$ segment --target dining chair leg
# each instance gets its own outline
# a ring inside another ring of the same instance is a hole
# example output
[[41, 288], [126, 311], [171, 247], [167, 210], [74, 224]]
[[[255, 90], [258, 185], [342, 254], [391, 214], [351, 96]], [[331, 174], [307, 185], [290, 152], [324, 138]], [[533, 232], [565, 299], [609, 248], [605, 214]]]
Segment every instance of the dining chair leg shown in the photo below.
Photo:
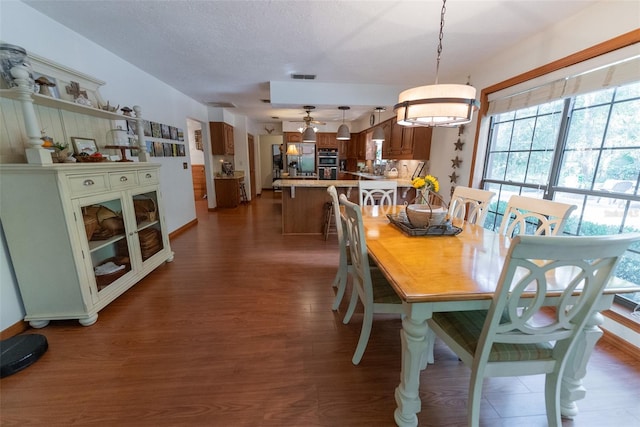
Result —
[[553, 427], [557, 427], [561, 426], [560, 401], [560, 381], [561, 377], [558, 372], [553, 372], [546, 375], [545, 380], [545, 400], [548, 423], [549, 426]]
[[359, 296], [358, 298], [358, 293], [356, 289], [353, 289], [352, 292], [350, 303], [347, 311], [343, 320], [343, 324], [348, 324], [355, 310], [357, 303]]
[[478, 372], [476, 375], [472, 375], [471, 381], [469, 386], [468, 405], [467, 412], [468, 426], [473, 427], [479, 427], [480, 410], [480, 406], [482, 398], [482, 389], [484, 378], [484, 369], [478, 368]]
[[337, 292], [335, 296], [334, 302], [332, 306], [332, 310], [337, 310], [343, 298], [346, 289], [347, 275], [346, 270], [344, 273], [341, 268], [338, 273], [334, 282], [333, 286], [336, 287], [336, 281], [337, 283]]
[[366, 349], [367, 345], [370, 335], [372, 327], [373, 317], [373, 310], [365, 308], [363, 318], [362, 327], [360, 336], [354, 355], [351, 362], [355, 365], [359, 364]]
[[434, 351], [436, 335], [431, 329], [428, 329], [426, 334], [426, 338], [425, 338], [427, 345], [421, 360], [421, 370], [425, 370], [428, 364], [434, 364]]

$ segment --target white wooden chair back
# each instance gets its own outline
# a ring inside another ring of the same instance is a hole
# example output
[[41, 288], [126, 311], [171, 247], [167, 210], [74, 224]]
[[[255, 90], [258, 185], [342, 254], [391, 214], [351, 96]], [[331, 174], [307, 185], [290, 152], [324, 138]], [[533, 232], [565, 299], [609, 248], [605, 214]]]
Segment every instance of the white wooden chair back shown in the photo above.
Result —
[[332, 285], [338, 289], [332, 307], [333, 310], [337, 310], [344, 296], [345, 292], [348, 274], [352, 271], [351, 265], [350, 254], [347, 253], [348, 249], [348, 242], [344, 227], [344, 218], [340, 211], [338, 195], [335, 186], [331, 185], [326, 189], [331, 198], [332, 206], [339, 246], [339, 261], [338, 270]]
[[[542, 236], [520, 235], [512, 240], [498, 284], [489, 310], [437, 313], [428, 321], [431, 330], [447, 344], [472, 371], [469, 389], [468, 425], [478, 426], [483, 378], [546, 374], [545, 396], [548, 425], [560, 427], [560, 383], [567, 356], [571, 353], [577, 338], [591, 317], [619, 259], [632, 244], [640, 241], [640, 232], [610, 236]], [[550, 293], [560, 294], [550, 300]], [[550, 305], [554, 308], [541, 310]]]
[[465, 219], [469, 222], [474, 224], [483, 225], [487, 215], [489, 202], [494, 197], [495, 193], [487, 190], [471, 188], [462, 186], [456, 186], [449, 206], [449, 217], [454, 218]]
[[375, 204], [390, 206], [397, 204], [397, 181], [393, 180], [359, 180], [359, 201], [361, 206], [368, 205], [377, 205]]
[[513, 195], [509, 200], [498, 233], [511, 237], [518, 234], [528, 234], [552, 236], [561, 234], [565, 224], [572, 211], [577, 208], [577, 206], [549, 200]]
[[347, 324], [353, 315], [358, 299], [362, 302], [364, 310], [361, 333], [352, 360], [353, 365], [359, 364], [366, 348], [372, 327], [373, 315], [377, 313], [391, 313], [398, 314], [402, 313], [402, 302], [382, 273], [378, 268], [372, 268], [369, 261], [361, 210], [360, 206], [349, 201], [344, 194], [339, 197], [340, 205], [344, 207], [344, 211], [346, 238], [348, 239], [351, 258], [353, 285], [351, 300], [346, 314], [343, 323]]

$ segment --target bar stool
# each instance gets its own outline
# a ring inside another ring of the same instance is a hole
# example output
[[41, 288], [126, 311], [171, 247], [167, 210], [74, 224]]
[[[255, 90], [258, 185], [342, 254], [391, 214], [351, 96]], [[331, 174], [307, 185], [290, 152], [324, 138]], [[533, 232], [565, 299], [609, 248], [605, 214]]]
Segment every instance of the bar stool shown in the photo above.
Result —
[[246, 184], [242, 181], [241, 180], [239, 184], [240, 198], [240, 202], [243, 203], [247, 203], [249, 202], [247, 196], [245, 185]]
[[329, 233], [333, 234], [337, 234], [337, 230], [335, 222], [335, 217], [333, 211], [333, 206], [332, 202], [326, 202], [324, 205], [324, 227], [323, 225], [324, 240], [327, 240]]

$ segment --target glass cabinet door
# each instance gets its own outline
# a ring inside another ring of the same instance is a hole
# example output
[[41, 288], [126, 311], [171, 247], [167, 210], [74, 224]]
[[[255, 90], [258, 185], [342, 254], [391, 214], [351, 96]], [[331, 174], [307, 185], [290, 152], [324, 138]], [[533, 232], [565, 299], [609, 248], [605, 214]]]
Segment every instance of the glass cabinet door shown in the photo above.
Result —
[[131, 270], [130, 246], [127, 240], [126, 219], [123, 214], [123, 200], [118, 197], [93, 203], [82, 205], [81, 210], [85, 226], [92, 267], [98, 291], [106, 288]]
[[163, 225], [160, 219], [158, 207], [158, 196], [157, 191], [153, 190], [148, 192], [133, 194], [133, 205], [136, 221], [136, 233], [143, 263], [154, 255], [161, 251], [164, 247], [162, 228]]

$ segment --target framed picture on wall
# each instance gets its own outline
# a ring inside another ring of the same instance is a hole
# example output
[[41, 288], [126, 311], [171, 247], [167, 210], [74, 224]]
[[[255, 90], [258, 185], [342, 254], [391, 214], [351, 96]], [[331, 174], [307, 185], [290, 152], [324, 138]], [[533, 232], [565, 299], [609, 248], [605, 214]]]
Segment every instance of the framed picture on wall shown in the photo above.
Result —
[[160, 138], [162, 137], [161, 126], [159, 123], [155, 122], [151, 122], [151, 130], [152, 134], [151, 136], [155, 138]]
[[153, 143], [154, 149], [154, 153], [156, 157], [163, 157], [164, 155], [163, 143], [158, 141], [156, 141]]
[[184, 133], [183, 129], [179, 128], [177, 130], [177, 137], [178, 141], [184, 141]]
[[165, 124], [161, 124], [161, 137], [165, 139], [170, 139], [170, 135], [169, 126]]
[[179, 139], [178, 138], [178, 129], [175, 127], [171, 126], [169, 127], [170, 135], [170, 139], [175, 140]]

